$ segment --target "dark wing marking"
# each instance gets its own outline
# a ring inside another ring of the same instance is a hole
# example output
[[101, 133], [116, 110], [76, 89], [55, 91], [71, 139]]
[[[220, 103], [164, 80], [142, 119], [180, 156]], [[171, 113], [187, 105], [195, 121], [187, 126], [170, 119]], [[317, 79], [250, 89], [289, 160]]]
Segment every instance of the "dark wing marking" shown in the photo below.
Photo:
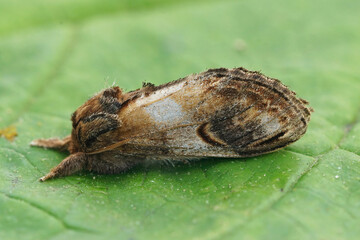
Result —
[[[209, 85], [207, 89], [202, 89], [208, 94], [192, 109], [199, 109], [203, 107], [202, 111], [191, 110], [195, 116], [190, 124], [179, 124], [160, 129], [143, 129], [149, 132], [130, 131], [114, 142], [100, 149], [95, 149], [94, 153], [110, 150], [117, 150], [123, 153], [134, 153], [154, 155], [205, 156], [216, 156], [241, 157], [252, 156], [274, 151], [280, 148], [284, 147], [300, 138], [305, 132], [310, 116], [311, 108], [306, 106], [307, 102], [296, 97], [294, 93], [276, 79], [269, 78], [257, 72], [253, 72], [240, 68], [230, 70], [226, 69], [212, 69], [189, 78], [181, 79], [171, 83], [152, 88], [153, 92], [183, 81], [190, 81], [194, 84]], [[221, 104], [217, 110], [213, 112], [207, 111], [206, 107], [211, 105], [214, 101]], [[138, 92], [130, 102], [140, 97], [140, 90]], [[243, 97], [250, 99], [250, 104], [243, 101]], [[278, 128], [273, 127], [274, 123], [280, 124]], [[166, 97], [181, 93], [177, 91]], [[138, 109], [131, 109], [128, 114]], [[190, 96], [197, 93], [189, 92]], [[197, 143], [191, 144], [191, 139]], [[198, 112], [204, 114], [199, 116]], [[124, 103], [123, 108], [128, 104]]]
[[215, 137], [210, 130], [210, 124], [208, 122], [201, 124], [197, 129], [197, 135], [205, 142], [213, 146], [226, 146], [226, 143]]

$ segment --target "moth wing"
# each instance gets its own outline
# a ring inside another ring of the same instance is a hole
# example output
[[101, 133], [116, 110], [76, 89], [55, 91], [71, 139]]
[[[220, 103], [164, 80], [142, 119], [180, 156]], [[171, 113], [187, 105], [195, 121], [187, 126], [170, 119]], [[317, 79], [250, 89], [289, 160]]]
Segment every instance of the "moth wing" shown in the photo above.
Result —
[[296, 97], [294, 93], [276, 79], [269, 78], [257, 72], [253, 72], [240, 68], [234, 69], [214, 69], [154, 88], [149, 92], [141, 91], [129, 102], [127, 106], [120, 110], [119, 118], [123, 124], [118, 132], [118, 138], [127, 141], [116, 149], [124, 153], [135, 154], [194, 157], [212, 156], [217, 157], [244, 157], [257, 155], [273, 151], [286, 146], [298, 139], [305, 133], [310, 116], [311, 109], [306, 106], [307, 102]]

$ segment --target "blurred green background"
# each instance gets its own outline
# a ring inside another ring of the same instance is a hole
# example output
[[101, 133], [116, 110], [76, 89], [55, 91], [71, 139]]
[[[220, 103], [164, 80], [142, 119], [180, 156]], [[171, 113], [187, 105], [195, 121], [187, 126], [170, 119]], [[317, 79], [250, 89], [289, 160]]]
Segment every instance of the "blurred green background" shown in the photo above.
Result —
[[[57, 0], [7, 1], [0, 0], [0, 133], [6, 135], [7, 130], [16, 128], [17, 137], [12, 141], [0, 137], [0, 239], [250, 239], [357, 239], [360, 234], [360, 36], [360, 2], [355, 0], [233, 1], [176, 1], [172, 0], [82, 1]], [[42, 183], [36, 181], [67, 155], [47, 150], [28, 147], [32, 139], [68, 135], [71, 130], [70, 115], [78, 106], [95, 93], [115, 83], [127, 91], [139, 88], [144, 81], [160, 84], [194, 73], [217, 67], [240, 67], [258, 71], [281, 80], [301, 97], [307, 99], [315, 110], [307, 133], [300, 141], [278, 152], [255, 158], [227, 160], [205, 159], [188, 165], [139, 167], [125, 174], [109, 176], [86, 173]]]

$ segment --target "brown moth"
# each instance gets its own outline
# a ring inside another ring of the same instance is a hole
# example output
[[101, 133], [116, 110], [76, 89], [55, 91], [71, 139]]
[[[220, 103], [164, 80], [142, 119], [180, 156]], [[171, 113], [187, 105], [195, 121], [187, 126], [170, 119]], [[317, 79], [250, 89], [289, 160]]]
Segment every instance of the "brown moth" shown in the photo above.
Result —
[[35, 139], [30, 145], [70, 152], [68, 156], [39, 181], [70, 175], [82, 170], [86, 170], [106, 174], [113, 174], [123, 172], [135, 165], [150, 160], [173, 160], [196, 159], [207, 157], [237, 158], [254, 156], [278, 150], [298, 140], [306, 131], [312, 110], [307, 106], [308, 102], [299, 98], [277, 79], [270, 78], [256, 72], [240, 68], [229, 69], [219, 68], [196, 74], [162, 85], [145, 84], [141, 89], [125, 93], [118, 87], [112, 87], [104, 90], [88, 100], [72, 114], [72, 134], [62, 139]]

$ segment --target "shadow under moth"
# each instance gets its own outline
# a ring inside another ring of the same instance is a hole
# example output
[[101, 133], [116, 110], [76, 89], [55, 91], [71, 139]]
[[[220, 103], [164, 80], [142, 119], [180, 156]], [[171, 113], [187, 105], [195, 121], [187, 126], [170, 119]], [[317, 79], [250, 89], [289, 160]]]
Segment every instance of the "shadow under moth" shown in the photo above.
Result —
[[208, 157], [240, 158], [254, 156], [278, 150], [298, 140], [306, 131], [313, 109], [307, 106], [308, 102], [299, 98], [277, 79], [267, 77], [259, 73], [241, 68], [228, 69], [218, 68], [197, 74], [193, 74], [181, 79], [158, 86], [147, 83], [142, 88], [125, 93], [118, 87], [112, 87], [104, 90], [89, 99], [72, 114], [72, 134], [62, 139], [40, 139], [32, 141], [30, 145], [63, 151], [67, 151], [71, 154], [39, 181], [43, 181], [53, 178], [67, 176], [83, 170], [106, 174], [122, 173], [135, 165], [150, 160], [184, 160]]

